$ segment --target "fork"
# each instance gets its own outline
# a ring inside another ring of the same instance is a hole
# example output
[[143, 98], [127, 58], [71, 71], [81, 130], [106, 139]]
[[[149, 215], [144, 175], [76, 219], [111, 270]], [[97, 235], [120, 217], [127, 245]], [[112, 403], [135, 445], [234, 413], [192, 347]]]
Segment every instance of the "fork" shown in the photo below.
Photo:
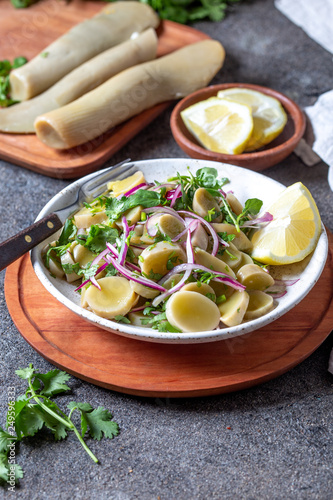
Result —
[[69, 216], [82, 207], [83, 201], [91, 201], [104, 193], [107, 189], [107, 184], [110, 180], [115, 178], [122, 179], [132, 173], [136, 170], [134, 163], [128, 163], [131, 159], [126, 159], [120, 163], [93, 174], [88, 175], [82, 178], [80, 186], [76, 188], [76, 197], [74, 202], [67, 206], [59, 209], [37, 221], [2, 243], [0, 243], [0, 271], [5, 268], [34, 247], [59, 230], [63, 225]]

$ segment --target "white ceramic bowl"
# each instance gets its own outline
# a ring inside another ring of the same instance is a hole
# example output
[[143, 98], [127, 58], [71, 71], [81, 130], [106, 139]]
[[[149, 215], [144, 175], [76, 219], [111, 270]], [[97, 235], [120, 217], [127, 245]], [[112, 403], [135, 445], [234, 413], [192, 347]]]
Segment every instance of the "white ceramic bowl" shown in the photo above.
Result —
[[[179, 334], [171, 333], [162, 333], [155, 330], [117, 323], [100, 317], [80, 306], [80, 295], [74, 292], [74, 286], [62, 280], [53, 278], [43, 264], [41, 251], [45, 244], [55, 239], [54, 235], [31, 251], [31, 258], [36, 275], [44, 286], [57, 300], [83, 319], [113, 333], [139, 340], [162, 343], [176, 343], [185, 344], [211, 342], [230, 338], [245, 334], [260, 328], [272, 322], [286, 313], [300, 302], [309, 292], [320, 277], [326, 261], [328, 250], [327, 236], [323, 226], [321, 234], [316, 250], [302, 262], [286, 266], [278, 266], [274, 268], [274, 277], [280, 279], [300, 279], [297, 283], [288, 288], [288, 293], [276, 301], [276, 307], [263, 317], [250, 321], [234, 327], [227, 327], [212, 331]], [[214, 167], [218, 170], [219, 176], [229, 178], [230, 182], [225, 189], [232, 190], [243, 204], [248, 198], [258, 198], [264, 201], [264, 207], [270, 204], [285, 187], [281, 184], [261, 174], [236, 166], [203, 160], [185, 159], [155, 159], [152, 160], [133, 162], [144, 174], [148, 181], [158, 180], [163, 181], [179, 172], [184, 175], [189, 167], [194, 174], [198, 168], [206, 167]], [[50, 200], [38, 216], [37, 220], [58, 209], [70, 204], [73, 200], [73, 193], [80, 184], [90, 176], [86, 176], [67, 187]]]

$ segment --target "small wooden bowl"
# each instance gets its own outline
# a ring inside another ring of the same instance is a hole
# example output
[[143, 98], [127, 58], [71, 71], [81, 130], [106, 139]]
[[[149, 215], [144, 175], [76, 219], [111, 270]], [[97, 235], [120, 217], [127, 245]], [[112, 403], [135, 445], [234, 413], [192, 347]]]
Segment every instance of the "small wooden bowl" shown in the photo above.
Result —
[[[306, 120], [302, 111], [296, 103], [284, 95], [272, 89], [252, 84], [230, 83], [211, 86], [201, 89], [189, 95], [181, 100], [175, 107], [172, 113], [170, 123], [173, 136], [180, 147], [192, 158], [211, 160], [236, 165], [256, 171], [261, 171], [280, 162], [292, 153], [304, 133], [306, 124]], [[253, 152], [231, 155], [213, 152], [202, 147], [187, 129], [181, 117], [180, 113], [186, 108], [198, 102], [217, 95], [218, 91], [234, 87], [247, 88], [261, 92], [267, 95], [278, 99], [286, 111], [288, 118], [285, 128], [282, 132], [276, 139], [259, 150]]]

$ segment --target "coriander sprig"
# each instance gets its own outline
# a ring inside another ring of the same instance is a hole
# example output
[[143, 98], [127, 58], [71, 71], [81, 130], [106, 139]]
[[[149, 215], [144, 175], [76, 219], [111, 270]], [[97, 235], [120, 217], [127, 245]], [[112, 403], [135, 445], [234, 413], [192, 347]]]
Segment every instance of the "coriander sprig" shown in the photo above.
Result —
[[[55, 369], [43, 374], [34, 369], [33, 365], [29, 364], [27, 368], [16, 370], [16, 374], [22, 379], [27, 381], [28, 385], [26, 392], [14, 401], [14, 423], [7, 412], [7, 425], [8, 432], [0, 427], [0, 480], [8, 481], [11, 464], [9, 460], [10, 447], [25, 438], [33, 436], [44, 427], [52, 432], [56, 440], [65, 439], [70, 431], [74, 432], [81, 445], [94, 462], [98, 464], [98, 459], [86, 444], [85, 437], [87, 433], [94, 439], [99, 440], [103, 437], [112, 438], [118, 435], [119, 431], [118, 424], [112, 420], [110, 412], [102, 407], [95, 409], [88, 403], [84, 403], [72, 401], [66, 406], [70, 410], [67, 416], [51, 398], [70, 389], [66, 382], [71, 378], [66, 372]], [[81, 420], [81, 434], [72, 420], [74, 412], [79, 412]], [[17, 481], [24, 476], [22, 468], [15, 463], [15, 480]]]
[[23, 65], [27, 62], [27, 58], [21, 56], [14, 59], [13, 64], [8, 60], [4, 60], [0, 61], [0, 107], [7, 107], [18, 102], [10, 98], [10, 90], [9, 75], [12, 69], [15, 69]]

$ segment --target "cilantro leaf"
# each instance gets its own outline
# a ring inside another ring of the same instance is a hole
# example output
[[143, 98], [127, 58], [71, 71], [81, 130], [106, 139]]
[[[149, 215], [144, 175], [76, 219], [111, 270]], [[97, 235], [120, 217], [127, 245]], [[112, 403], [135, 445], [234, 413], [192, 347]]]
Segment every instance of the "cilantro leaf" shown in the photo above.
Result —
[[89, 412], [93, 410], [93, 407], [88, 403], [80, 403], [73, 401], [67, 405], [67, 408], [71, 410], [76, 409], [87, 412]]
[[11, 2], [15, 8], [26, 8], [33, 4], [37, 2], [39, 0], [11, 0]]
[[8, 444], [11, 444], [13, 441], [13, 437], [10, 433], [6, 432], [0, 425], [0, 453], [7, 451], [8, 448]]
[[169, 321], [165, 320], [166, 321], [160, 321], [162, 322], [158, 323], [157, 328], [159, 332], [181, 333], [183, 332], [179, 329], [173, 326]]
[[118, 237], [118, 233], [117, 229], [104, 225], [91, 225], [88, 235], [80, 235], [75, 238], [82, 245], [87, 248], [92, 252], [97, 254], [103, 251], [106, 247], [106, 242], [113, 244], [115, 243]]
[[77, 273], [79, 276], [83, 275], [85, 280], [88, 280], [90, 277], [95, 276], [99, 267], [98, 263], [92, 266], [92, 262], [89, 262], [86, 267], [79, 270]]
[[18, 101], [11, 99], [10, 94], [10, 88], [9, 75], [12, 69], [19, 67], [26, 63], [27, 59], [21, 56], [16, 58], [12, 65], [9, 60], [4, 60], [0, 61], [0, 107], [6, 107], [10, 106]]
[[56, 441], [61, 440], [67, 437], [67, 433], [65, 425], [56, 417], [61, 416], [58, 406], [55, 403], [45, 398], [42, 404], [54, 413], [52, 415], [39, 405], [37, 404], [32, 404], [31, 406], [43, 422], [43, 425], [51, 431], [54, 435]]
[[29, 364], [28, 368], [15, 370], [16, 375], [17, 375], [23, 380], [31, 378], [35, 373], [35, 371], [32, 364]]
[[105, 269], [106, 273], [105, 277], [111, 276], [115, 276], [117, 273], [118, 272], [116, 268], [111, 264], [109, 264]]
[[105, 198], [106, 213], [110, 220], [113, 222], [120, 218], [121, 215], [126, 211], [139, 205], [144, 208], [148, 208], [152, 207], [157, 206], [162, 202], [161, 194], [155, 191], [148, 191], [140, 189], [128, 197], [123, 196], [119, 199], [115, 198]]
[[84, 425], [87, 425], [89, 428], [89, 434], [93, 439], [100, 440], [103, 436], [108, 438], [112, 438], [118, 435], [119, 431], [119, 428], [117, 423], [111, 420], [112, 416], [108, 410], [101, 407], [99, 407], [90, 412], [81, 411], [81, 417], [84, 421]]
[[8, 459], [8, 452], [6, 453], [0, 453], [0, 479], [6, 482], [6, 484], [10, 478], [11, 480], [11, 473], [10, 475], [11, 469], [15, 468], [14, 469], [14, 478], [16, 483], [22, 478], [24, 474], [22, 469], [20, 466]]
[[22, 66], [28, 62], [27, 58], [26, 58], [22, 56], [19, 56], [15, 58], [13, 62], [12, 67], [14, 69], [18, 68]]
[[6, 482], [8, 481], [8, 473], [9, 473], [7, 456], [8, 455], [0, 453], [0, 479], [1, 479]]
[[43, 416], [39, 414], [36, 410], [37, 405], [33, 405], [28, 403], [21, 406], [17, 413], [15, 420], [15, 430], [17, 435], [17, 439], [20, 440], [24, 437], [29, 436], [33, 436], [42, 428], [44, 424], [44, 420]]
[[[184, 24], [195, 20], [207, 18], [213, 21], [219, 21], [224, 18], [228, 4], [236, 2], [240, 0], [138, 0], [148, 4], [158, 12], [160, 18], [169, 20]], [[21, 1], [30, 1], [28, 0], [18, 0]]]
[[[10, 409], [7, 413], [7, 432], [0, 427], [0, 480], [7, 481], [15, 473], [15, 482], [23, 477], [23, 470], [8, 457], [10, 446], [16, 442], [21, 441], [26, 437], [31, 437], [44, 427], [53, 433], [56, 442], [66, 438], [69, 431], [73, 431], [82, 446], [94, 462], [98, 464], [98, 459], [87, 446], [83, 438], [88, 430], [92, 437], [99, 440], [103, 437], [112, 438], [117, 435], [119, 431], [118, 424], [112, 420], [112, 416], [109, 411], [101, 407], [95, 409], [88, 403], [82, 403], [72, 402], [67, 405], [70, 411], [68, 416], [63, 412], [56, 403], [49, 398], [70, 389], [66, 383], [70, 377], [66, 372], [54, 369], [44, 374], [35, 369], [30, 363], [27, 368], [20, 368], [16, 372], [19, 377], [28, 382], [28, 387], [25, 393], [17, 398], [15, 402], [11, 404]], [[72, 414], [75, 409], [81, 413], [81, 435], [71, 419]], [[17, 434], [14, 435], [14, 428]]]
[[131, 322], [128, 318], [122, 315], [116, 315], [114, 319], [119, 322], [123, 323], [130, 324]]
[[77, 230], [76, 227], [71, 219], [67, 219], [60, 235], [59, 239], [57, 243], [57, 246], [61, 246], [66, 245], [73, 239], [75, 235]]
[[78, 274], [81, 268], [79, 263], [72, 264], [66, 263], [65, 263], [61, 265], [63, 270], [65, 273], [66, 274], [70, 274], [74, 273]]
[[66, 372], [55, 369], [50, 371], [45, 374], [37, 374], [38, 379], [43, 383], [43, 388], [39, 393], [48, 396], [53, 396], [58, 393], [70, 390], [70, 387], [67, 386], [66, 383], [71, 377]]
[[81, 431], [81, 436], [84, 437], [86, 433], [88, 424], [86, 418], [82, 416], [83, 413], [88, 413], [92, 411], [93, 407], [88, 403], [79, 403], [72, 401], [66, 406], [72, 411], [77, 410], [81, 412]]

